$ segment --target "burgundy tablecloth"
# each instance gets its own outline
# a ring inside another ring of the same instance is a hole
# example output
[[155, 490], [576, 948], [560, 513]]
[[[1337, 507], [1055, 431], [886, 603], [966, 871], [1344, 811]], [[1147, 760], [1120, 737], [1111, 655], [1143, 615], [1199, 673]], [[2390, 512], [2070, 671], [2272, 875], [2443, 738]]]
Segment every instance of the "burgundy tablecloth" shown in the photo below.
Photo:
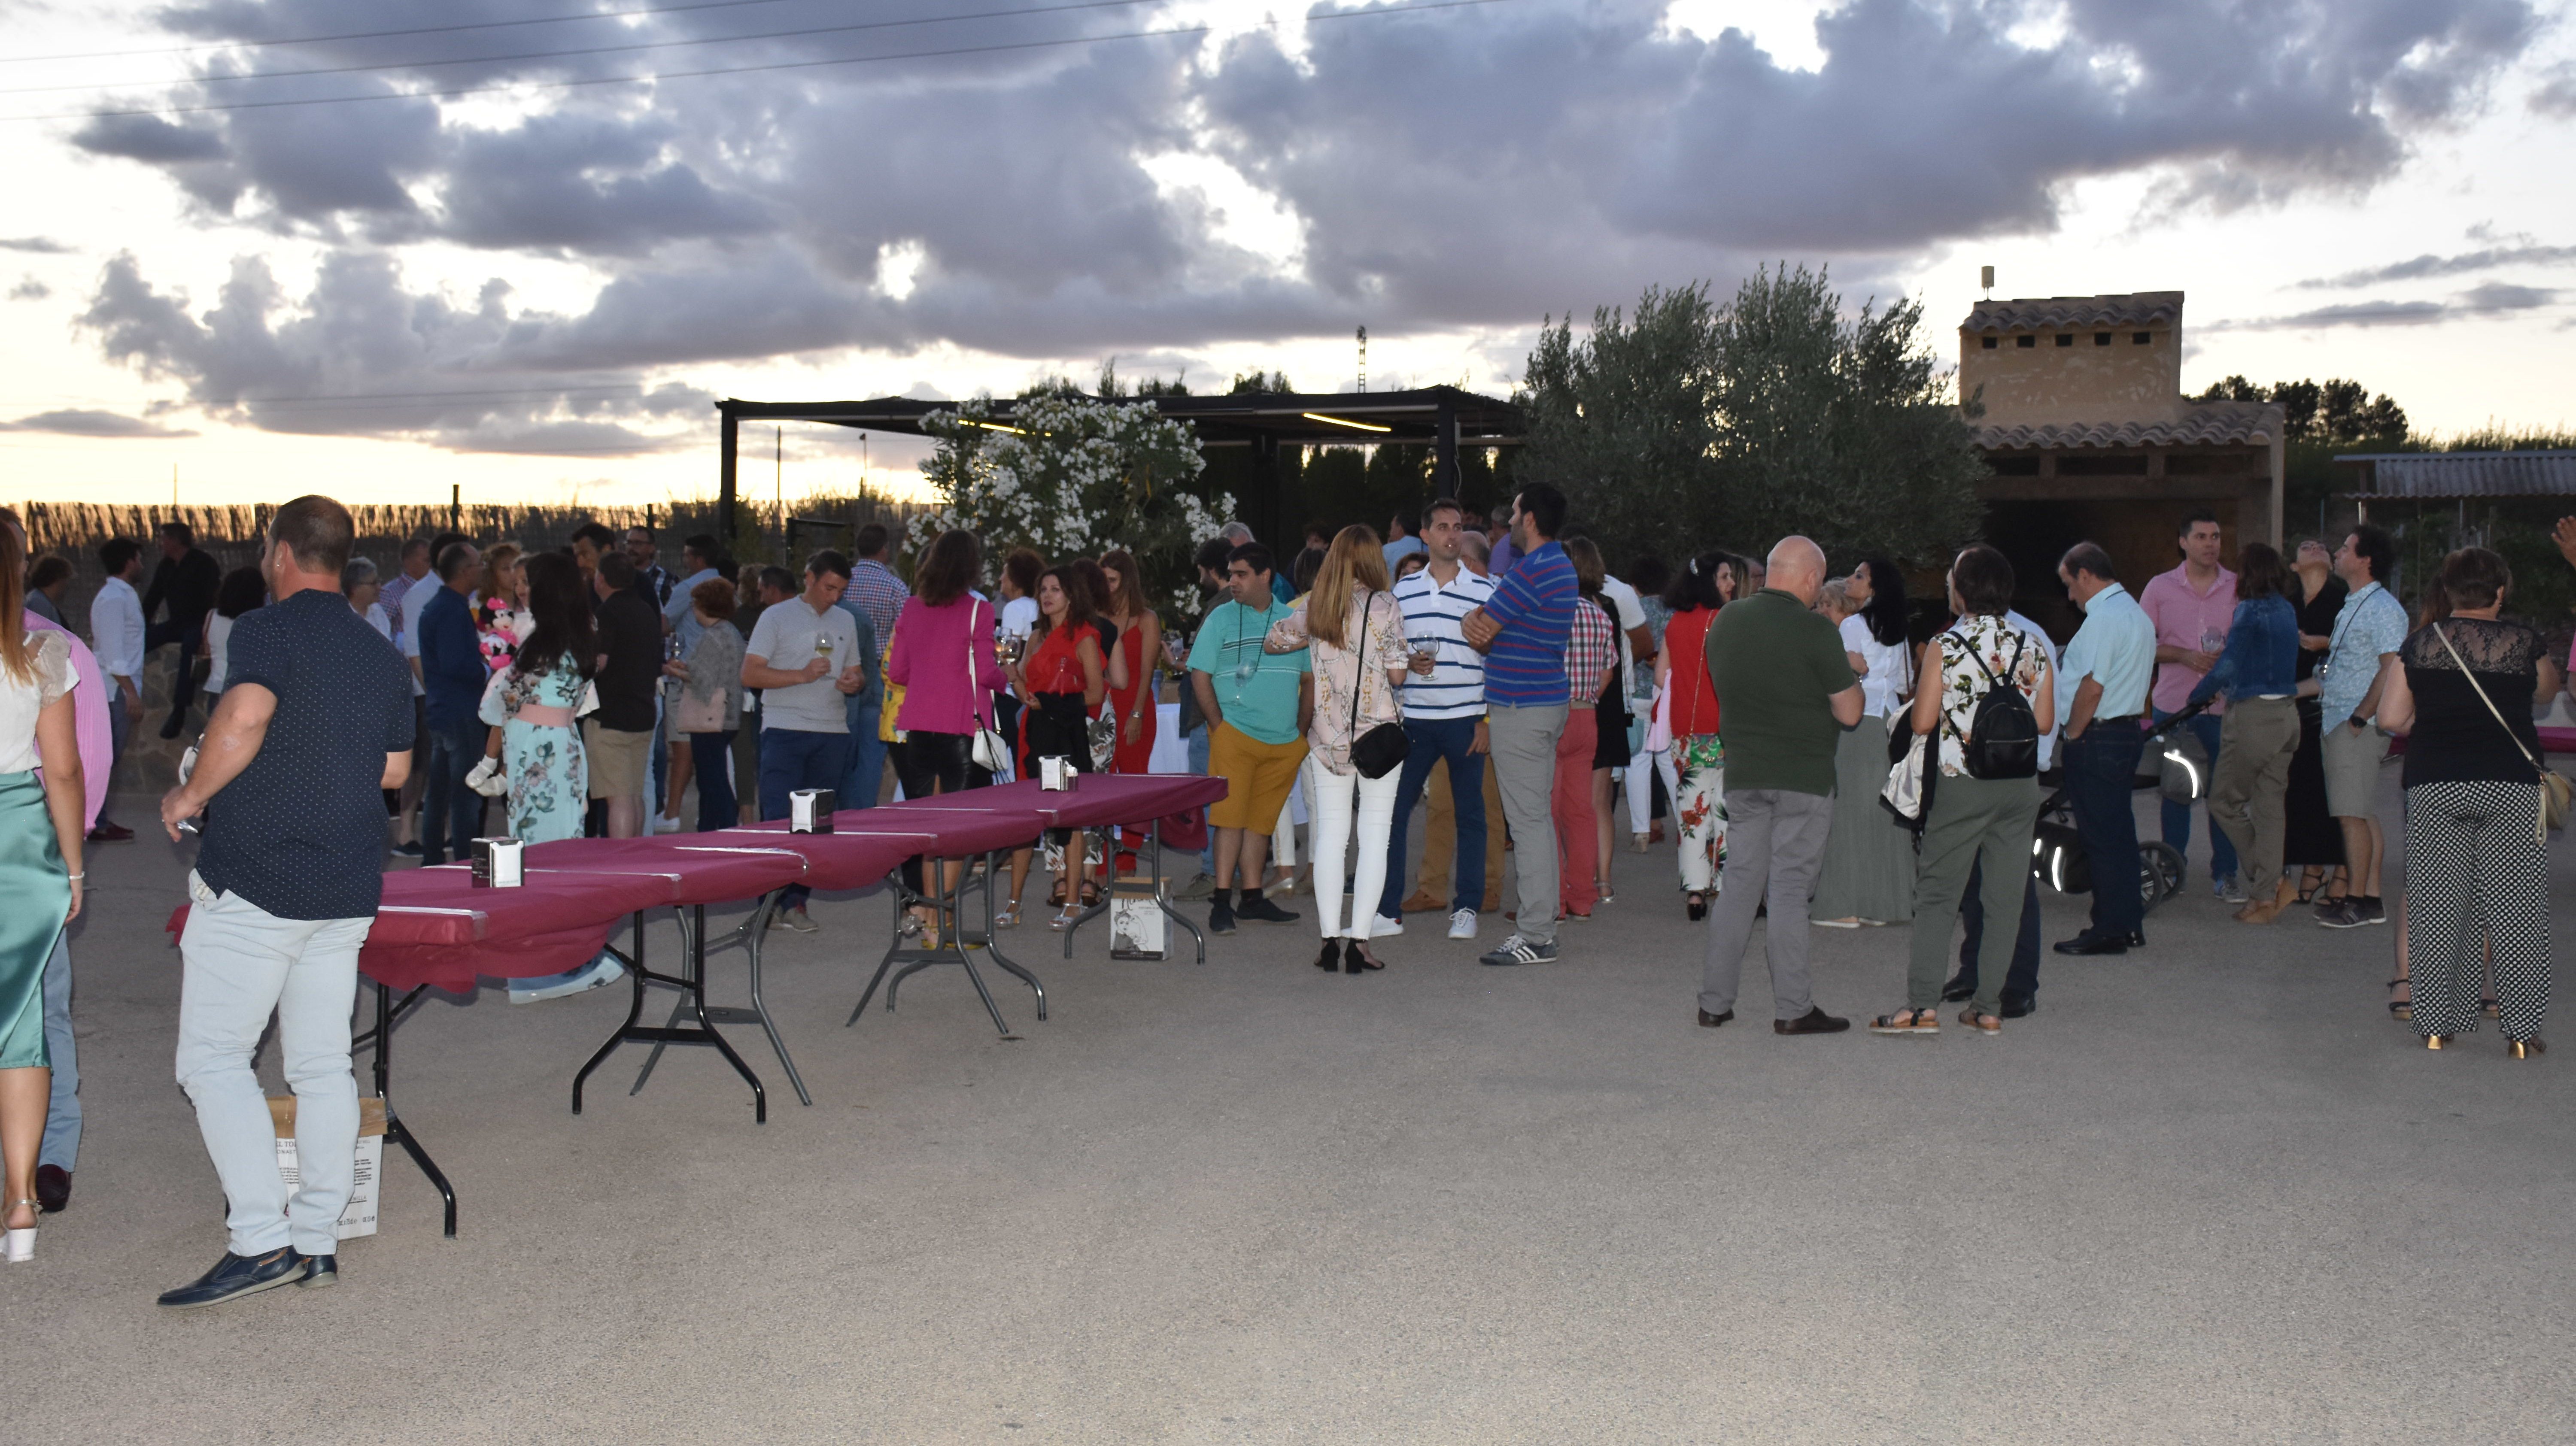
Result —
[[670, 895], [655, 902], [681, 907], [754, 899], [805, 877], [808, 867], [804, 855], [784, 848], [749, 845], [729, 847], [704, 834], [686, 834], [653, 838], [560, 840], [526, 850], [531, 879], [593, 872], [608, 876], [654, 877], [668, 880]]
[[885, 805], [869, 812], [877, 817], [958, 810], [994, 811], [1027, 810], [1041, 817], [1049, 828], [1094, 828], [1117, 824], [1143, 825], [1187, 809], [1208, 805], [1226, 796], [1227, 786], [1224, 779], [1187, 775], [1084, 774], [1071, 791], [1044, 791], [1034, 779]]

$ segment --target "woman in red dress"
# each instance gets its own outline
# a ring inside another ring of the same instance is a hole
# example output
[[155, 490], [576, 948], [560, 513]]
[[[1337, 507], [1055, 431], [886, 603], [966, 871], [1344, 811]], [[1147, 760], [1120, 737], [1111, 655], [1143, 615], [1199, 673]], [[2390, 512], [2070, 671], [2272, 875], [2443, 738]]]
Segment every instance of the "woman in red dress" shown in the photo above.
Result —
[[[1022, 701], [1018, 762], [1021, 778], [1036, 777], [1040, 757], [1061, 756], [1077, 759], [1077, 767], [1089, 767], [1087, 723], [1106, 695], [1105, 673], [1087, 587], [1060, 566], [1041, 574], [1036, 594], [1041, 614], [1025, 657], [1006, 668], [1014, 694]], [[1079, 895], [1066, 890], [1066, 881], [1082, 875], [1079, 858], [1059, 871], [1051, 899], [1062, 911], [1050, 924], [1061, 929], [1096, 895], [1087, 881]], [[1010, 913], [1015, 924], [1032, 852], [1023, 848], [1013, 853]]]
[[[1117, 631], [1107, 664], [1108, 712], [1115, 720], [1116, 742], [1111, 771], [1120, 774], [1148, 774], [1159, 725], [1159, 682], [1163, 635], [1158, 616], [1146, 602], [1139, 568], [1131, 553], [1121, 549], [1104, 553], [1099, 561], [1108, 587], [1102, 609]], [[1143, 828], [1122, 830], [1117, 865], [1132, 868], [1135, 851], [1146, 839]], [[1104, 876], [1110, 866], [1104, 859]]]

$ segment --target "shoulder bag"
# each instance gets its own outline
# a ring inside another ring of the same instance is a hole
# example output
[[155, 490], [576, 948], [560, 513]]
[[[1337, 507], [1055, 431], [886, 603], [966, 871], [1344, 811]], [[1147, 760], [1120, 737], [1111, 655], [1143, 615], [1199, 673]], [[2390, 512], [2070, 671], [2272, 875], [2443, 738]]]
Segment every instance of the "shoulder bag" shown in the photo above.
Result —
[[2535, 770], [2540, 791], [2539, 834], [2544, 844], [2548, 832], [2565, 827], [2572, 799], [2576, 799], [2576, 783], [2542, 764], [2512, 730], [2440, 626], [2434, 623], [2433, 631], [2480, 699], [2525, 759]]
[[1352, 639], [1350, 651], [1354, 661], [1351, 762], [1362, 776], [1375, 781], [1404, 764], [1409, 753], [1409, 739], [1400, 723], [1381, 723], [1360, 736], [1356, 728], [1360, 698], [1367, 679], [1368, 659], [1367, 639], [1374, 593], [1364, 592], [1359, 638]]
[[980, 620], [980, 605], [970, 602], [970, 622], [965, 634], [968, 660], [967, 678], [971, 698], [975, 700], [970, 706], [971, 732], [970, 756], [973, 763], [990, 774], [998, 776], [1008, 771], [1010, 758], [1008, 746], [1000, 733], [986, 719], [985, 708], [991, 696], [979, 687], [973, 648]]

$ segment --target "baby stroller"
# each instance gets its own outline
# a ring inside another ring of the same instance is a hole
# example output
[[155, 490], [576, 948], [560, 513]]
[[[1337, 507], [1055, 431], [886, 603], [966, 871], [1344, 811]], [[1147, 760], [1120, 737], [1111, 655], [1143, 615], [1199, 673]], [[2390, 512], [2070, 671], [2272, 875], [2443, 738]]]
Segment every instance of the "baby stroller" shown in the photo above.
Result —
[[[2210, 761], [2196, 737], [2180, 727], [2206, 709], [2207, 702], [2193, 704], [2147, 730], [2134, 788], [2159, 790], [2171, 802], [2190, 803], [2206, 797], [2210, 778]], [[2094, 885], [2061, 771], [2042, 776], [2053, 789], [2042, 803], [2034, 836], [2032, 870], [2036, 878], [2062, 894], [2087, 894]], [[2140, 839], [2141, 868], [2138, 882], [2144, 913], [2181, 890], [2185, 879], [2185, 863], [2181, 852], [2160, 840]]]

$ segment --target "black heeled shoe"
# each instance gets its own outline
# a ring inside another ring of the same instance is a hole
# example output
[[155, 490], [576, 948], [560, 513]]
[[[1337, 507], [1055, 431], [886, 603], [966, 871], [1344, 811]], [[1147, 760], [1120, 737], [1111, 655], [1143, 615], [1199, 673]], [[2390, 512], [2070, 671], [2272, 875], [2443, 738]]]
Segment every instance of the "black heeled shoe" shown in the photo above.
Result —
[[1373, 957], [1362, 941], [1354, 939], [1345, 942], [1344, 969], [1348, 975], [1356, 975], [1366, 970], [1382, 970], [1386, 965]]
[[1333, 972], [1342, 966], [1341, 951], [1343, 942], [1337, 938], [1325, 938], [1323, 942], [1321, 951], [1315, 962], [1316, 967], [1327, 972]]
[[1704, 894], [1698, 891], [1690, 891], [1686, 898], [1686, 914], [1688, 919], [1694, 922], [1703, 921], [1707, 914], [1707, 904]]

